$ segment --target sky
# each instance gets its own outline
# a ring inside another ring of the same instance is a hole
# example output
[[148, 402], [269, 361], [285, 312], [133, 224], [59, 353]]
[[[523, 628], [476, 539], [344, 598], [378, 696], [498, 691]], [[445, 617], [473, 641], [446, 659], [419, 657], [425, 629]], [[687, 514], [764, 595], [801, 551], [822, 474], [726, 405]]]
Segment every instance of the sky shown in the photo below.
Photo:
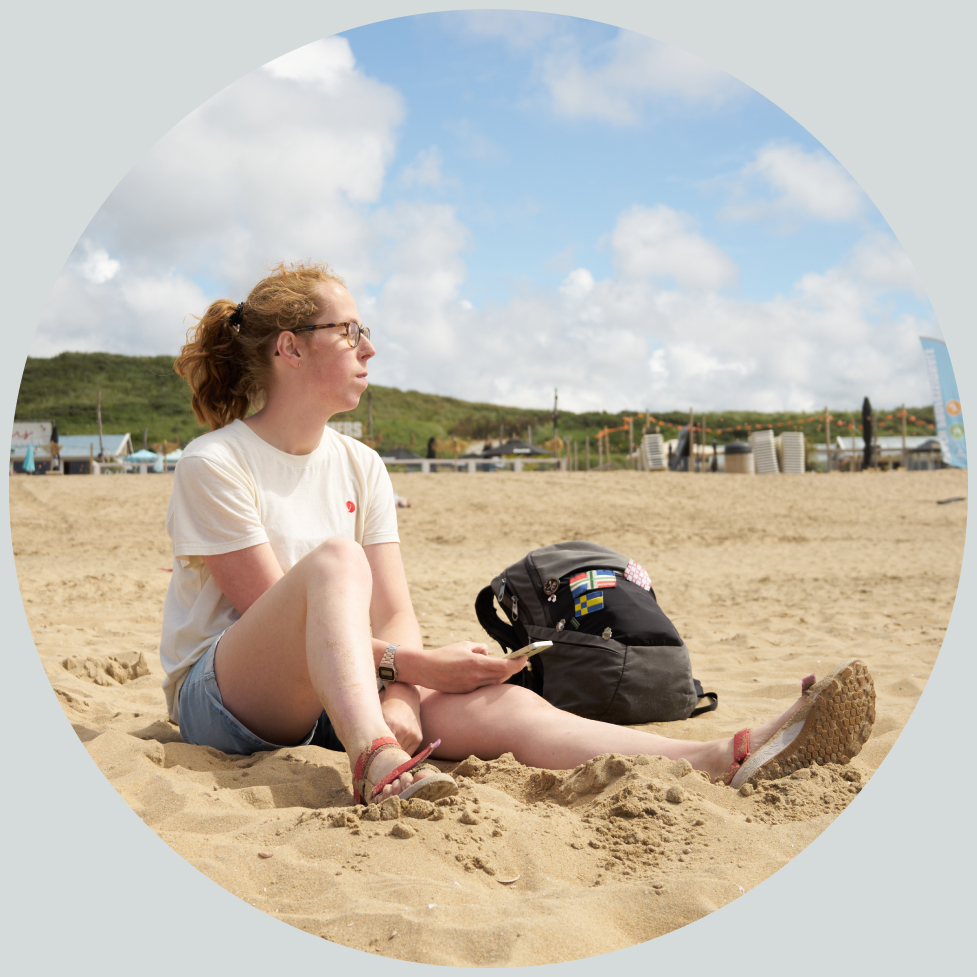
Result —
[[879, 409], [930, 400], [920, 335], [942, 337], [920, 280], [882, 216], [850, 176], [810, 134], [769, 101], [727, 74], [673, 47], [630, 32], [568, 17], [514, 12], [456, 12], [400, 18], [317, 41], [253, 71], [206, 102], [161, 139], [110, 194], [75, 247], [41, 315], [31, 353], [47, 357], [64, 350], [176, 355], [195, 316], [217, 297], [238, 301], [278, 261], [324, 260], [345, 278], [378, 350], [369, 370], [374, 383], [528, 408], [552, 406], [554, 387], [568, 410], [857, 409], [866, 394]]

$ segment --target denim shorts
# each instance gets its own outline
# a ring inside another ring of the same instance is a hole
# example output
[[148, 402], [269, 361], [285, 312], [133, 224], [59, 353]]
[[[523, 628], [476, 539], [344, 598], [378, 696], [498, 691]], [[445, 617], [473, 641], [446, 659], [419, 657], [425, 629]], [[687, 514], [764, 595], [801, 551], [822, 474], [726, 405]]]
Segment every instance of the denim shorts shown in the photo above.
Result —
[[345, 751], [324, 710], [313, 728], [301, 742], [292, 744], [276, 744], [265, 740], [250, 731], [224, 707], [216, 679], [214, 665], [216, 649], [223, 632], [213, 642], [206, 652], [190, 669], [180, 690], [179, 699], [180, 731], [185, 743], [208, 746], [229, 754], [250, 754], [263, 751], [272, 751], [292, 746], [314, 745], [340, 752]]

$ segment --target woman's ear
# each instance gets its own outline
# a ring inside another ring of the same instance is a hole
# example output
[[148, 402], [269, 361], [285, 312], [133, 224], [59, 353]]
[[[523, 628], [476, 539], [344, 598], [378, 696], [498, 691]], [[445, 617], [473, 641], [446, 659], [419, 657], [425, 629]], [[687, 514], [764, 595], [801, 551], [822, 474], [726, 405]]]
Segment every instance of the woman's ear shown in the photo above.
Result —
[[281, 357], [290, 367], [297, 368], [301, 365], [302, 359], [302, 352], [299, 347], [295, 335], [287, 331], [283, 331], [278, 334], [276, 344], [275, 355]]

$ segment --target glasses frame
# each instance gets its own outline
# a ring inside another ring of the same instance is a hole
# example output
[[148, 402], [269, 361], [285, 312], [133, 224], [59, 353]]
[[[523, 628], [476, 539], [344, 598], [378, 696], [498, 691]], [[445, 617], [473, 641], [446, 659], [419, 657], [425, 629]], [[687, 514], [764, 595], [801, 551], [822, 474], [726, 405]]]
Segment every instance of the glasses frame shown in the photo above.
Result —
[[[349, 321], [340, 323], [324, 324], [311, 324], [297, 327], [289, 331], [295, 333], [341, 327], [345, 328], [345, 337], [348, 344], [352, 349], [358, 346], [361, 335], [369, 341], [371, 336], [369, 328], [359, 323]], [[355, 341], [352, 335], [355, 331]]]
[[[296, 327], [290, 330], [282, 330], [295, 334], [300, 332], [343, 327], [345, 331], [345, 336], [348, 346], [355, 349], [359, 344], [360, 338], [364, 337], [369, 341], [371, 337], [370, 329], [359, 323], [349, 321], [349, 322], [325, 324], [309, 324]], [[351, 336], [351, 327], [355, 327], [355, 342]], [[280, 355], [277, 348], [274, 355]]]

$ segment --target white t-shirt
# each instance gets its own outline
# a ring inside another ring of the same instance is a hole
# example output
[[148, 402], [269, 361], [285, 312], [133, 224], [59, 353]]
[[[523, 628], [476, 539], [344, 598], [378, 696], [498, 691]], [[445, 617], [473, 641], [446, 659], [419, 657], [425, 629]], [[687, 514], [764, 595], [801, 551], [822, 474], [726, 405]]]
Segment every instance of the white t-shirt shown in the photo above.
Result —
[[166, 677], [163, 684], [169, 715], [174, 722], [179, 722], [179, 691], [187, 672], [216, 638], [240, 616], [217, 586], [200, 558], [269, 543], [284, 572], [329, 537], [344, 537], [365, 545], [399, 541], [392, 484], [377, 452], [326, 427], [319, 445], [310, 455], [292, 456], [266, 443], [241, 420], [192, 440], [176, 466], [174, 487], [167, 513], [167, 528], [172, 540], [174, 555], [173, 577], [165, 600], [160, 654]]

